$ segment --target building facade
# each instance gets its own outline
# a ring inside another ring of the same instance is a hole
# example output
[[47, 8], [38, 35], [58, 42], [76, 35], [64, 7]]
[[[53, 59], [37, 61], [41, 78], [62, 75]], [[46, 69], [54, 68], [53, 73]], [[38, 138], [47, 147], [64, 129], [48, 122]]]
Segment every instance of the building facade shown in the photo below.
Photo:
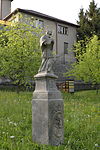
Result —
[[54, 42], [55, 40], [54, 47], [54, 52], [57, 56], [54, 67], [55, 73], [56, 74], [59, 76], [59, 81], [66, 80], [66, 79], [63, 74], [65, 72], [66, 72], [73, 62], [75, 62], [75, 58], [73, 50], [73, 46], [76, 41], [76, 36], [78, 25], [73, 24], [56, 18], [31, 10], [19, 9], [19, 8], [14, 11], [15, 12], [10, 13], [7, 17], [4, 18], [4, 21], [17, 22], [19, 22], [17, 21], [25, 22], [29, 17], [32, 23], [33, 21], [33, 27], [37, 27], [42, 28], [44, 32], [48, 30], [51, 30], [53, 34]]
[[58, 56], [57, 57], [54, 64], [54, 68], [55, 74], [57, 74], [59, 78], [58, 79], [59, 81], [66, 80], [66, 79], [63, 74], [68, 70], [73, 62], [75, 62], [75, 58], [73, 50], [73, 46], [76, 41], [76, 37], [78, 25], [76, 25], [72, 23], [62, 20], [55, 18], [54, 17], [43, 14], [42, 13], [31, 10], [20, 9], [18, 8], [13, 12], [11, 14], [11, 2], [14, 0], [0, 0], [0, 19], [1, 19], [6, 22], [17, 22], [19, 21], [24, 22], [28, 19], [30, 19], [33, 24], [33, 27], [37, 27], [42, 28], [43, 32], [48, 31], [46, 30], [51, 30], [53, 34], [54, 42], [55, 40], [53, 51], [54, 49], [54, 53]]

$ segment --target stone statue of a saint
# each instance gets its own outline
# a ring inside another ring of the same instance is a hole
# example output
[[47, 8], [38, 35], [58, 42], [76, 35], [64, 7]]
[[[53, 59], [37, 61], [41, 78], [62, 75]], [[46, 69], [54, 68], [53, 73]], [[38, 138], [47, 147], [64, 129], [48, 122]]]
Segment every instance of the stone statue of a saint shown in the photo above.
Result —
[[42, 50], [42, 62], [38, 72], [43, 72], [52, 73], [53, 72], [52, 68], [53, 60], [53, 53], [52, 55], [53, 49], [54, 41], [52, 37], [51, 38], [52, 32], [51, 31], [47, 31], [45, 35], [43, 35], [40, 39], [40, 46]]

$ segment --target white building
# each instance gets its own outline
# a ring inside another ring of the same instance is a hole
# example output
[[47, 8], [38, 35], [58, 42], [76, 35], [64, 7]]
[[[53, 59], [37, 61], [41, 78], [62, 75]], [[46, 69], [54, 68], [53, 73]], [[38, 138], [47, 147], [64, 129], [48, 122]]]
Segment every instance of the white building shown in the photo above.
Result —
[[4, 21], [8, 21], [15, 22], [20, 20], [20, 13], [23, 17], [23, 22], [25, 19], [26, 18], [31, 18], [31, 19], [33, 22], [34, 26], [42, 28], [44, 31], [49, 30], [51, 30], [53, 33], [53, 37], [55, 42], [54, 46], [54, 50], [57, 55], [59, 56], [56, 62], [55, 63], [55, 68], [54, 66], [55, 74], [56, 72], [59, 77], [59, 80], [65, 80], [67, 79], [63, 77], [63, 73], [66, 72], [66, 68], [68, 69], [70, 66], [75, 60], [75, 58], [73, 50], [73, 46], [76, 41], [76, 34], [78, 26], [78, 25], [62, 20], [46, 15], [39, 12], [33, 11], [34, 10], [29, 10], [21, 9], [17, 8], [14, 12], [10, 13], [11, 5], [11, 1], [14, 1], [12, 0], [0, 0], [0, 16]]

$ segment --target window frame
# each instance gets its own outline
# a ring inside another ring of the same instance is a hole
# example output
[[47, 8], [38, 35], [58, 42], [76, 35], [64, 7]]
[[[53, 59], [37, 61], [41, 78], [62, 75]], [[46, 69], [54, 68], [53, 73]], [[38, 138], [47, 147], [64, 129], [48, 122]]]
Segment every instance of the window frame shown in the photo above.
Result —
[[[68, 42], [64, 42], [64, 54], [68, 54], [68, 46]], [[66, 44], [67, 46], [65, 46]], [[66, 47], [67, 47], [67, 48], [66, 49]]]
[[57, 28], [57, 32], [60, 34], [68, 35], [68, 28], [69, 27], [58, 24]]

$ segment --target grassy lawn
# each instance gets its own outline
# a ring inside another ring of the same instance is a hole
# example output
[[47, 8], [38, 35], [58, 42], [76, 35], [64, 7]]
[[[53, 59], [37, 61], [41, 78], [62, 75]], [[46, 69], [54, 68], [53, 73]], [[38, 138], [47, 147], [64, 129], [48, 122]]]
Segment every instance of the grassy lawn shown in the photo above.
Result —
[[19, 96], [17, 93], [13, 92], [4, 92], [0, 91], [0, 150], [99, 150], [100, 148], [100, 94], [96, 95], [96, 91], [87, 91], [77, 92], [74, 94], [69, 94], [63, 93], [64, 101], [64, 131], [64, 144], [60, 146], [49, 146], [36, 144], [32, 142], [32, 102], [31, 104], [32, 97], [32, 93], [30, 92], [20, 92]]

